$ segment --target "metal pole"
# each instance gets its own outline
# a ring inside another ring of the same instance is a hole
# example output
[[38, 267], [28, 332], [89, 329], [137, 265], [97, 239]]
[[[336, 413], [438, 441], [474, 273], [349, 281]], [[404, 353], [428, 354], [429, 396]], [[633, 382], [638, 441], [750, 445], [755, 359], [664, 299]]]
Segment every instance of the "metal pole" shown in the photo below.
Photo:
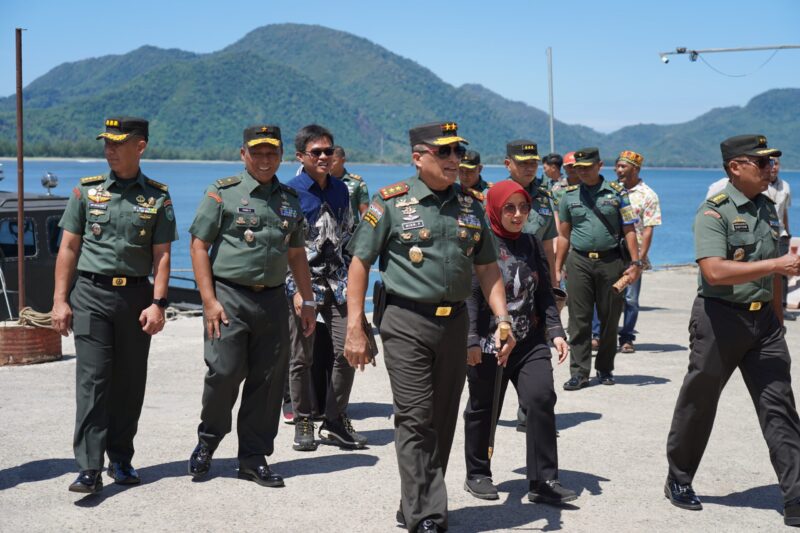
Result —
[[553, 88], [552, 65], [552, 47], [547, 47], [548, 69], [548, 76], [549, 98], [549, 122], [550, 144], [550, 153], [555, 153], [554, 133]]
[[677, 47], [675, 51], [665, 52], [658, 53], [664, 63], [668, 62], [667, 55], [675, 55], [688, 54], [693, 62], [699, 54], [710, 53], [730, 52], [751, 51], [776, 50], [791, 49], [800, 49], [800, 45], [776, 45], [774, 46], [742, 47], [738, 48], [721, 48], [699, 49], [689, 49], [685, 47]]
[[22, 28], [16, 28], [16, 94], [17, 116], [17, 182], [18, 194], [17, 217], [17, 227], [18, 277], [18, 310], [21, 311], [25, 305], [25, 284], [24, 243], [25, 229], [24, 218], [24, 167], [23, 144], [23, 111], [22, 88]]

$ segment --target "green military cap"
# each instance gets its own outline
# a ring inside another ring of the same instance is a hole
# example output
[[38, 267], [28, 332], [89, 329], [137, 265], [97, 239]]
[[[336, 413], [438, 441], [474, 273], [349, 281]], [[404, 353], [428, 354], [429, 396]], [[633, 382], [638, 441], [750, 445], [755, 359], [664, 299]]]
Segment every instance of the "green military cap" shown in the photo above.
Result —
[[750, 134], [732, 137], [722, 141], [720, 145], [723, 161], [729, 161], [735, 157], [743, 155], [759, 157], [768, 156], [780, 157], [782, 152], [774, 148], [768, 148], [767, 143], [767, 138], [762, 135], [756, 135]]
[[583, 148], [575, 152], [574, 155], [575, 160], [574, 167], [590, 166], [596, 163], [600, 162], [600, 158], [599, 149], [596, 147], [590, 147], [586, 148]]
[[282, 143], [281, 132], [279, 126], [269, 125], [254, 125], [243, 130], [243, 142], [246, 146], [250, 147], [266, 143], [270, 144], [277, 147], [280, 147]]
[[135, 117], [122, 116], [109, 118], [105, 119], [105, 131], [97, 135], [96, 139], [106, 139], [113, 142], [123, 142], [128, 139], [131, 135], [138, 135], [143, 137], [147, 142], [149, 134], [149, 124], [147, 120]]
[[538, 147], [536, 143], [530, 140], [523, 139], [519, 140], [514, 140], [507, 143], [506, 148], [508, 158], [520, 161], [540, 160], [540, 156], [538, 154]]
[[435, 122], [417, 126], [409, 130], [409, 136], [411, 147], [421, 144], [440, 146], [458, 142], [469, 144], [466, 140], [458, 135], [457, 130], [457, 123], [453, 122]]
[[477, 151], [471, 150], [467, 150], [462, 158], [459, 166], [466, 169], [474, 169], [481, 164], [481, 160], [480, 155]]

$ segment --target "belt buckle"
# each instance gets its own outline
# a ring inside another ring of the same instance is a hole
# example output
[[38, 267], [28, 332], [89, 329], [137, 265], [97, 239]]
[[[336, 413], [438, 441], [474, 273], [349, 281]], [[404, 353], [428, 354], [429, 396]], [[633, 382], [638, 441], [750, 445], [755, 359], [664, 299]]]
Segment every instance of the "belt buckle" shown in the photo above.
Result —
[[756, 311], [760, 310], [762, 306], [762, 302], [758, 301], [754, 301], [756, 302], [751, 302], [749, 307], [749, 311]]
[[450, 315], [452, 311], [452, 307], [450, 306], [441, 306], [436, 308], [435, 316], [440, 317], [445, 317], [450, 316]]
[[593, 259], [599, 259], [600, 255], [598, 252], [589, 252], [588, 254], [588, 258]]
[[112, 286], [117, 287], [123, 287], [127, 285], [127, 278], [125, 277], [113, 277], [112, 280]]
[[266, 287], [265, 285], [254, 285], [250, 288], [255, 292], [259, 292], [263, 291]]

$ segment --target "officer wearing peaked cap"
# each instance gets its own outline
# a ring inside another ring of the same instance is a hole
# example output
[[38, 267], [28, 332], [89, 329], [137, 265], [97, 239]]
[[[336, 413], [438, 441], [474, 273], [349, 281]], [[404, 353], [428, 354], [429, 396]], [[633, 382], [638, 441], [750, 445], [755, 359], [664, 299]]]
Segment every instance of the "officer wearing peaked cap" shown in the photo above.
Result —
[[[55, 272], [55, 288], [52, 315], [53, 327], [63, 335], [74, 332], [76, 353], [76, 421], [73, 445], [80, 473], [68, 490], [81, 493], [97, 493], [103, 488], [101, 473], [105, 453], [109, 458], [108, 475], [119, 485], [139, 484], [140, 478], [131, 463], [134, 452], [133, 443], [144, 398], [150, 337], [163, 329], [169, 275], [171, 242], [178, 239], [172, 202], [165, 185], [148, 178], [141, 172], [139, 164], [149, 137], [148, 121], [134, 117], [114, 117], [105, 120], [105, 130], [96, 137], [105, 141], [104, 152], [111, 171], [107, 174], [83, 178], [73, 191], [59, 225], [63, 230]], [[77, 268], [78, 276], [70, 293], [70, 286]], [[152, 273], [155, 282], [151, 285], [148, 276]]]
[[[192, 265], [203, 303], [204, 319], [204, 358], [208, 371], [205, 377], [197, 445], [189, 459], [189, 472], [196, 480], [208, 474], [214, 452], [223, 438], [231, 429], [231, 413], [243, 380], [242, 398], [237, 422], [239, 477], [267, 487], [284, 486], [283, 478], [271, 470], [265, 458], [273, 453], [282, 401], [283, 386], [289, 359], [289, 312], [284, 293], [284, 283], [287, 267], [291, 269], [304, 300], [312, 300], [309, 269], [305, 254], [303, 232], [304, 220], [296, 191], [278, 181], [276, 175], [283, 152], [280, 128], [271, 124], [245, 128], [240, 153], [245, 169], [238, 175], [218, 180], [208, 187], [190, 228]], [[302, 325], [306, 336], [312, 332], [315, 324], [313, 308], [303, 306]]]
[[[386, 307], [380, 327], [386, 364], [393, 393], [396, 435], [395, 442], [401, 481], [401, 506], [397, 518], [410, 531], [441, 531], [447, 529], [447, 498], [444, 480], [458, 414], [459, 402], [466, 375], [468, 316], [464, 303], [470, 292], [472, 274], [474, 269], [497, 322], [508, 322], [502, 279], [497, 265], [493, 234], [486, 223], [482, 204], [455, 184], [466, 141], [458, 135], [457, 124], [450, 122], [438, 122], [415, 127], [409, 133], [413, 162], [419, 172], [416, 176], [383, 189], [373, 199], [348, 246], [353, 258], [349, 271], [348, 294], [348, 326], [345, 352], [352, 365], [362, 365], [369, 360], [367, 341], [361, 325], [369, 267], [379, 257], [381, 274], [388, 295]], [[503, 365], [515, 343], [512, 336], [499, 353], [498, 358]]]
[[481, 194], [477, 195], [481, 200], [485, 202], [485, 193], [493, 184], [484, 180], [481, 174], [483, 167], [479, 152], [472, 150], [467, 150], [464, 154], [459, 165], [459, 181], [463, 190], [473, 190]]
[[730, 180], [722, 192], [704, 201], [698, 209], [694, 222], [696, 260], [699, 266], [698, 293], [693, 305], [689, 322], [690, 344], [689, 367], [677, 400], [667, 443], [668, 477], [663, 491], [673, 504], [684, 509], [700, 510], [703, 506], [693, 490], [692, 484], [712, 429], [720, 394], [735, 369], [739, 369], [753, 401], [783, 497], [785, 524], [800, 527], [800, 426], [791, 384], [791, 361], [782, 325], [781, 275], [800, 275], [800, 257], [794, 254], [777, 256], [779, 222], [773, 202], [763, 193], [769, 185], [771, 156], [781, 156], [781, 151], [769, 147], [764, 135], [741, 135], [722, 141], [721, 148], [724, 169]]

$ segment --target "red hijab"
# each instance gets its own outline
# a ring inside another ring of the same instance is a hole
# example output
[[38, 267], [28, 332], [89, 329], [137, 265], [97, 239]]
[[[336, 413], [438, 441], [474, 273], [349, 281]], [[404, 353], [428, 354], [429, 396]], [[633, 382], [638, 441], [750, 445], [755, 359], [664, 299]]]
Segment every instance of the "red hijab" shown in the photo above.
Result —
[[516, 193], [521, 193], [527, 202], [531, 204], [531, 198], [529, 194], [523, 187], [513, 180], [509, 179], [495, 184], [489, 189], [487, 194], [486, 209], [491, 227], [494, 233], [498, 236], [507, 239], [515, 240], [520, 237], [521, 232], [510, 232], [505, 229], [502, 224], [502, 207], [507, 201], [509, 197]]

